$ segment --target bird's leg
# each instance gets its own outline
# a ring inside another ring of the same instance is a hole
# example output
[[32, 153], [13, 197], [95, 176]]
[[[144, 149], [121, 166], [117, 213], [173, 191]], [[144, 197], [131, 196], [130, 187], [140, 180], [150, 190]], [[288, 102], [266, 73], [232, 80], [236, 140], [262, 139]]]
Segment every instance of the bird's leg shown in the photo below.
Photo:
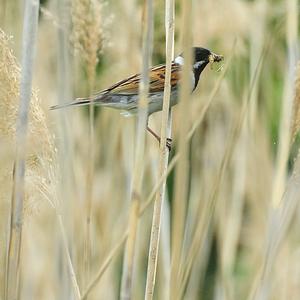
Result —
[[157, 134], [147, 125], [147, 131], [155, 137], [158, 141], [160, 144], [160, 140], [161, 140], [159, 135]]
[[[147, 131], [153, 135], [157, 140], [160, 144], [161, 140], [161, 139], [159, 135], [157, 134], [147, 125]], [[171, 138], [167, 138], [166, 145], [169, 150], [170, 152], [171, 150], [172, 139]]]

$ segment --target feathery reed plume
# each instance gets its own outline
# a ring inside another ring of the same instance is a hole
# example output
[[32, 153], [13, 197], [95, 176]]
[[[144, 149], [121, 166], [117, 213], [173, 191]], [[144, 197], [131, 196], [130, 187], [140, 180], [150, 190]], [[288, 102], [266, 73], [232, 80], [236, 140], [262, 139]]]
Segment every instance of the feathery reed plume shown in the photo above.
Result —
[[[41, 108], [40, 101], [34, 89], [31, 96], [31, 105], [30, 105], [27, 144], [25, 161], [26, 159], [25, 186], [24, 209], [29, 215], [31, 207], [37, 206], [41, 199], [49, 200], [50, 202], [54, 201], [53, 197], [56, 183], [56, 159], [56, 155], [52, 137], [47, 127], [45, 115]], [[0, 212], [8, 212], [8, 205], [11, 195], [13, 172], [13, 156], [9, 153], [13, 153], [16, 140], [16, 122], [17, 118], [20, 93], [20, 84], [21, 70], [10, 46], [11, 37], [7, 36], [0, 28], [0, 134], [0, 140], [3, 147], [0, 157], [2, 166], [0, 169]], [[4, 228], [6, 223], [6, 216], [1, 214], [1, 228]], [[0, 266], [3, 262], [5, 257], [1, 257]], [[4, 241], [4, 236], [0, 238]], [[4, 250], [1, 254], [4, 255]]]
[[[33, 89], [31, 100], [29, 116], [29, 130], [26, 163], [27, 164], [25, 181], [29, 175], [31, 179], [36, 178], [32, 187], [30, 180], [26, 181], [26, 190], [29, 189], [32, 193], [26, 193], [26, 200], [36, 200], [44, 198], [45, 194], [41, 191], [49, 191], [48, 196], [52, 193], [56, 183], [55, 177], [51, 171], [55, 172], [56, 164], [56, 150], [53, 141], [53, 137], [49, 131], [46, 122], [46, 118], [41, 106], [37, 91]], [[7, 35], [0, 29], [0, 95], [1, 99], [0, 106], [0, 139], [6, 141], [8, 149], [12, 148], [15, 141], [17, 113], [18, 113], [18, 103], [20, 92], [19, 84], [21, 71], [18, 63], [11, 49], [10, 44], [12, 38]], [[7, 197], [7, 194], [1, 192], [1, 197]], [[8, 171], [1, 168], [1, 172], [6, 172]], [[6, 175], [12, 175], [11, 170]], [[35, 184], [40, 180], [40, 185]], [[0, 188], [5, 187], [1, 184]]]
[[[166, 146], [166, 141], [167, 135], [171, 133], [171, 119], [170, 104], [171, 82], [171, 65], [174, 53], [174, 32], [175, 4], [174, 0], [166, 1], [165, 14], [166, 44], [166, 69], [163, 104], [161, 131], [160, 155], [159, 166], [159, 178], [163, 177], [167, 170], [168, 164], [169, 152]], [[153, 216], [149, 249], [148, 260], [147, 279], [146, 284], [145, 299], [152, 300], [153, 298], [155, 283], [157, 268], [158, 255], [162, 212], [166, 186], [166, 177], [160, 188], [156, 194], [153, 212]], [[168, 287], [168, 283], [166, 283], [166, 290]]]
[[75, 49], [78, 53], [82, 61], [87, 73], [88, 81], [90, 90], [93, 89], [95, 77], [95, 69], [99, 61], [99, 54], [104, 50], [106, 38], [104, 32], [104, 27], [105, 25], [103, 15], [103, 8], [104, 4], [103, 1], [97, 0], [72, 0], [72, 34], [71, 39]]
[[291, 145], [292, 145], [295, 139], [300, 128], [300, 62], [298, 62], [296, 72], [295, 88], [295, 92], [293, 106], [293, 116], [291, 126]]
[[143, 20], [143, 47], [142, 56], [143, 60], [141, 76], [141, 81], [139, 87], [138, 116], [138, 120], [136, 138], [136, 148], [131, 191], [131, 201], [128, 225], [128, 237], [126, 243], [123, 265], [123, 270], [120, 295], [122, 300], [128, 300], [132, 298], [132, 281], [135, 256], [135, 251], [137, 231], [141, 198], [143, 174], [144, 172], [144, 155], [146, 131], [148, 116], [148, 104], [149, 82], [149, 68], [151, 64], [152, 54], [153, 30], [153, 0], [146, 0], [144, 6], [146, 16]]

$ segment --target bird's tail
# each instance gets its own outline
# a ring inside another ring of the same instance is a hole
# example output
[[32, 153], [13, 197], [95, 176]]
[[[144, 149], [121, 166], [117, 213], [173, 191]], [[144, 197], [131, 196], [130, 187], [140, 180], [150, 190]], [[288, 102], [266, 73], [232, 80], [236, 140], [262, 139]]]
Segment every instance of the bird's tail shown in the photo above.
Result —
[[50, 110], [54, 110], [64, 108], [75, 106], [80, 106], [89, 105], [93, 102], [95, 102], [95, 99], [91, 98], [77, 98], [77, 99], [73, 101], [68, 103], [55, 105], [50, 107]]

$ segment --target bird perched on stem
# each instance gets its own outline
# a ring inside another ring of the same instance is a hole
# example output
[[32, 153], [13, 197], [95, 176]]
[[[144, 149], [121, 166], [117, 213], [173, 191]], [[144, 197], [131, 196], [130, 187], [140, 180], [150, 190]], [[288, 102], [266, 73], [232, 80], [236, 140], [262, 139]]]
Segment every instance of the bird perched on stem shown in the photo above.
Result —
[[[52, 106], [51, 110], [75, 106], [91, 105], [91, 104], [118, 109], [123, 111], [122, 115], [129, 116], [136, 115], [138, 111], [139, 85], [141, 78], [141, 74], [136, 74], [118, 82], [106, 89], [96, 93], [88, 98], [79, 98], [72, 102], [64, 104]], [[155, 112], [162, 110], [166, 67], [164, 64], [152, 67], [149, 71], [149, 77], [148, 116]], [[219, 62], [223, 60], [223, 56], [212, 53], [210, 50], [199, 47], [193, 47], [193, 63], [191, 67], [191, 92], [196, 89], [201, 73], [209, 63]], [[182, 74], [182, 67], [184, 63], [184, 55], [182, 54], [176, 57], [171, 66], [171, 90], [170, 105], [171, 107], [178, 103], [178, 98], [180, 81]], [[160, 137], [147, 125], [147, 130], [160, 142]], [[167, 144], [170, 150], [170, 138]]]

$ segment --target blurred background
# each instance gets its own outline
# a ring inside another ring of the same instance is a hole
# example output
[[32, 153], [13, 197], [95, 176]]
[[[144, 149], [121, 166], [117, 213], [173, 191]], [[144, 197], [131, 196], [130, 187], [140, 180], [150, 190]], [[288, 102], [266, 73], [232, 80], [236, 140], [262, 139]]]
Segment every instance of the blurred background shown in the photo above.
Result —
[[[189, 128], [194, 128], [189, 140], [187, 197], [183, 200], [187, 206], [181, 262], [181, 280], [177, 299], [300, 299], [300, 273], [299, 174], [296, 161], [299, 143], [297, 133], [300, 122], [300, 71], [297, 66], [299, 40], [298, 35], [299, 3], [295, 0], [201, 0], [193, 0], [192, 25], [193, 45], [205, 47], [225, 57], [223, 70], [207, 67], [189, 103], [187, 119]], [[69, 271], [71, 263], [82, 296], [93, 281], [86, 299], [119, 299], [125, 238], [130, 204], [130, 192], [134, 160], [136, 119], [122, 117], [118, 111], [104, 108], [95, 108], [95, 119], [90, 119], [88, 106], [50, 112], [49, 106], [89, 95], [141, 70], [142, 24], [145, 12], [144, 1], [124, 0], [41, 0], [36, 55], [34, 66], [34, 89], [31, 104], [26, 166], [26, 196], [24, 207], [21, 265], [20, 299], [76, 299]], [[8, 248], [11, 203], [15, 123], [19, 99], [19, 85], [24, 4], [21, 0], [0, 0], [0, 232], [0, 298], [4, 297], [5, 264]], [[170, 274], [170, 229], [173, 221], [171, 217], [176, 188], [175, 183], [176, 170], [172, 169], [168, 177], [164, 207], [155, 293], [154, 299], [168, 299]], [[153, 204], [151, 201], [139, 219], [133, 278], [133, 299], [143, 299], [144, 295]], [[156, 140], [147, 134], [144, 162], [144, 176], [142, 184], [142, 207], [150, 197], [158, 180], [159, 147]], [[165, 63], [165, 1], [154, 1], [154, 32], [152, 64]], [[180, 41], [182, 1], [175, 1], [175, 55], [182, 52]], [[178, 112], [175, 106], [173, 113], [171, 162], [178, 152]], [[160, 129], [161, 112], [150, 117], [150, 125], [157, 133]], [[94, 131], [94, 140], [90, 136], [91, 126]]]

